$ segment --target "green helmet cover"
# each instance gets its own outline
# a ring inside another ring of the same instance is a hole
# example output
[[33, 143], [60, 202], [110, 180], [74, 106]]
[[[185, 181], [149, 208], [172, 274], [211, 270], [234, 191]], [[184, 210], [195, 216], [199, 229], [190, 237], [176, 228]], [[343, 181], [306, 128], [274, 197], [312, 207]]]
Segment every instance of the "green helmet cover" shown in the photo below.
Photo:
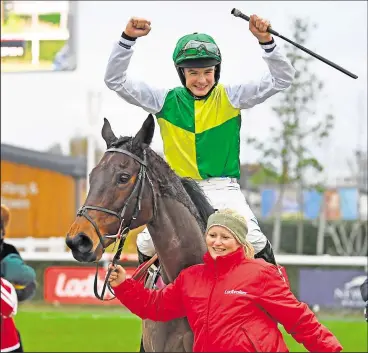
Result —
[[183, 36], [179, 39], [173, 53], [173, 59], [175, 66], [184, 67], [204, 67], [213, 66], [217, 65], [221, 63], [221, 55], [219, 49], [217, 54], [210, 51], [204, 49], [198, 50], [193, 50], [193, 54], [189, 54], [184, 51], [184, 48], [189, 41], [194, 41], [214, 44], [218, 48], [216, 43], [212, 37], [206, 34], [200, 33], [194, 33]]

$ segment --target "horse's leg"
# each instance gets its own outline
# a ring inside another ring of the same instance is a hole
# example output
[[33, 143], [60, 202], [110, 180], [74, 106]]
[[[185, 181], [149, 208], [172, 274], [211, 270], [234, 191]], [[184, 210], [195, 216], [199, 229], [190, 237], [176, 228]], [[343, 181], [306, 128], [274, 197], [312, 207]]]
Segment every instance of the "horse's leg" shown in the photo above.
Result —
[[[143, 330], [142, 331], [141, 341], [140, 344], [140, 348], [139, 352], [146, 352], [144, 348], [143, 341]], [[143, 326], [142, 324], [142, 330], [143, 328]]]
[[[186, 318], [182, 318], [166, 322], [156, 322], [149, 320], [144, 320], [142, 326], [142, 335], [141, 339], [140, 352], [191, 352], [193, 345], [193, 335]], [[138, 248], [137, 249], [140, 264], [150, 259], [151, 258], [140, 252]], [[166, 283], [168, 283], [168, 279], [163, 269], [162, 271], [162, 276]], [[156, 267], [160, 266], [158, 260], [155, 263]], [[147, 281], [146, 286], [147, 288]]]
[[149, 320], [145, 320], [143, 326], [143, 340], [144, 350], [147, 352], [191, 352], [193, 345], [193, 334], [185, 317], [167, 322], [154, 322]]
[[168, 332], [166, 325], [162, 322], [156, 322], [149, 320], [143, 320], [143, 330], [142, 332], [143, 344], [145, 352], [164, 352], [165, 343], [167, 338]]
[[183, 341], [184, 351], [187, 352], [192, 352], [193, 348], [193, 344], [194, 340], [193, 332], [190, 330], [185, 333], [183, 337]]

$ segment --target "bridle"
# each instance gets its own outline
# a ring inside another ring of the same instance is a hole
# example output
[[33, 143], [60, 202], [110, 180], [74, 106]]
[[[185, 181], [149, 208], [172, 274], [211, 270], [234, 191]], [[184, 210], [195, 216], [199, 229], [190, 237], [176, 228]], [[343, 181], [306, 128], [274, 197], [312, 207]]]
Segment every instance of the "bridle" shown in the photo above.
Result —
[[[115, 241], [120, 240], [117, 251], [113, 258], [111, 267], [106, 276], [101, 295], [98, 294], [97, 286], [98, 272], [98, 261], [96, 267], [96, 272], [94, 282], [94, 293], [97, 298], [103, 301], [108, 301], [116, 298], [104, 299], [106, 286], [114, 296], [108, 281], [113, 268], [119, 260], [121, 255], [126, 238], [131, 228], [133, 221], [136, 220], [141, 210], [141, 203], [146, 180], [148, 181], [152, 190], [153, 200], [153, 217], [148, 223], [154, 219], [156, 214], [156, 198], [152, 182], [147, 173], [147, 163], [146, 150], [143, 150], [143, 160], [134, 154], [122, 148], [111, 147], [106, 150], [106, 152], [116, 152], [124, 154], [136, 160], [140, 165], [140, 169], [138, 174], [132, 191], [122, 207], [121, 211], [117, 212], [103, 207], [84, 205], [78, 210], [77, 217], [85, 217], [93, 226], [98, 236], [103, 252], [105, 252], [105, 238], [115, 238]], [[114, 216], [118, 218], [120, 223], [119, 228], [117, 233], [113, 235], [108, 235], [102, 236], [100, 231], [95, 221], [89, 216], [88, 211], [90, 210], [100, 211]], [[125, 213], [130, 203], [133, 199], [135, 194], [138, 194], [137, 199], [132, 216], [128, 222], [125, 222]], [[125, 227], [123, 223], [127, 223]]]

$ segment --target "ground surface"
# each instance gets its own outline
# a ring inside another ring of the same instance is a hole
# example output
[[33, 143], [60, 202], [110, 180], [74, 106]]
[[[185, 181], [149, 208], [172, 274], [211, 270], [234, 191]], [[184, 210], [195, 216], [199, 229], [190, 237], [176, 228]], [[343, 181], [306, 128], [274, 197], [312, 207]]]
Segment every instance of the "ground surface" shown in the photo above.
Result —
[[[141, 321], [122, 307], [81, 307], [71, 306], [55, 307], [41, 304], [33, 305], [27, 304], [21, 306], [16, 317], [16, 323], [21, 333], [25, 351], [30, 352], [138, 352], [141, 330]], [[327, 326], [338, 338], [344, 347], [344, 352], [367, 352], [367, 323], [358, 315], [343, 317], [320, 317], [321, 322]], [[306, 350], [293, 340], [291, 336], [285, 334], [285, 339], [291, 352], [301, 352]]]

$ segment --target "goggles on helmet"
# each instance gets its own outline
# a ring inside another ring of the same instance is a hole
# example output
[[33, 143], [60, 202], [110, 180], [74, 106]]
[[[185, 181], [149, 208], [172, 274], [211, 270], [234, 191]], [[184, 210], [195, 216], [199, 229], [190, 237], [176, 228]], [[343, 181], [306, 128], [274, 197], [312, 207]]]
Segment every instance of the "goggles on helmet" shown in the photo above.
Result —
[[213, 58], [221, 62], [221, 55], [217, 45], [209, 42], [203, 42], [195, 40], [190, 40], [180, 51], [177, 56], [176, 62], [177, 64], [184, 60], [189, 59], [212, 58]]

